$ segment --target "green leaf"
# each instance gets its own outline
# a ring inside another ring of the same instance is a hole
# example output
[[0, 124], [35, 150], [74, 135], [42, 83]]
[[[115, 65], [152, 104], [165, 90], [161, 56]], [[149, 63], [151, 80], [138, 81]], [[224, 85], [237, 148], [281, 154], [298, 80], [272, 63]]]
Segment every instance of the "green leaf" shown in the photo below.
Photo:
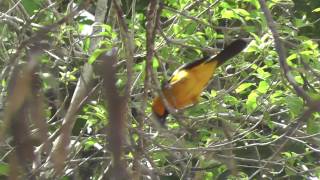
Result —
[[1, 85], [2, 87], [6, 87], [7, 83], [5, 79], [2, 79], [1, 81]]
[[260, 9], [260, 5], [258, 1], [259, 0], [244, 0], [244, 2], [249, 2], [253, 5], [254, 5], [256, 9]]
[[134, 141], [137, 142], [139, 138], [139, 135], [135, 133], [133, 133], [132, 136]]
[[71, 178], [72, 177], [64, 176], [60, 179], [63, 180], [70, 180]]
[[110, 25], [106, 24], [102, 24], [101, 27], [103, 27], [104, 31], [110, 33], [112, 32], [112, 27]]
[[316, 92], [308, 92], [308, 95], [315, 101], [320, 101], [320, 94]]
[[249, 16], [250, 16], [250, 13], [244, 9], [234, 9], [234, 11], [238, 14], [242, 16], [246, 16], [244, 17]]
[[305, 50], [307, 51], [302, 51], [299, 53], [303, 56], [308, 57], [313, 55], [314, 53], [314, 52], [310, 50]]
[[178, 129], [179, 128], [179, 124], [175, 122], [173, 123], [168, 123], [168, 127], [171, 129]]
[[283, 96], [282, 98], [283, 94], [283, 91], [277, 90], [270, 96], [271, 103], [274, 103], [279, 101], [282, 100]]
[[257, 107], [257, 97], [259, 96], [257, 92], [258, 91], [252, 91], [249, 95], [246, 102], [246, 106], [248, 111], [251, 112]]
[[236, 93], [240, 93], [247, 89], [248, 88], [254, 85], [254, 83], [243, 83], [240, 85], [235, 89]]
[[90, 137], [85, 141], [84, 145], [84, 149], [87, 150], [94, 146], [95, 143], [97, 143], [99, 142], [95, 139], [91, 137]]
[[234, 11], [230, 10], [225, 10], [221, 12], [222, 19], [223, 18], [230, 19], [238, 17], [237, 16], [237, 15]]
[[210, 180], [215, 179], [213, 177], [213, 173], [211, 172], [205, 172], [204, 179], [206, 180]]
[[304, 83], [303, 78], [299, 75], [294, 77], [295, 81], [301, 85]]
[[224, 101], [229, 104], [234, 105], [235, 105], [239, 104], [239, 100], [235, 97], [230, 95], [225, 95], [224, 97]]
[[306, 48], [313, 50], [317, 50], [317, 49], [319, 45], [315, 42], [311, 40], [307, 40], [303, 42], [302, 45], [305, 49]]
[[246, 49], [246, 52], [251, 53], [257, 53], [261, 51], [261, 50], [258, 46], [256, 42], [257, 41], [252, 41], [248, 46]]
[[250, 33], [250, 35], [254, 37], [255, 41], [250, 42], [253, 43], [257, 46], [259, 46], [257, 45], [263, 43], [260, 37], [257, 35], [253, 33]]
[[0, 175], [4, 176], [8, 176], [9, 172], [9, 164], [2, 162], [0, 162]]
[[211, 97], [216, 97], [217, 95], [217, 91], [213, 90], [212, 89], [210, 93]]
[[86, 53], [87, 52], [89, 51], [91, 40], [90, 38], [87, 38], [84, 40], [83, 49]]
[[297, 59], [298, 55], [295, 53], [293, 54], [292, 54], [288, 57], [287, 58], [287, 62], [289, 63], [290, 61], [290, 64], [292, 60]]
[[290, 96], [286, 97], [286, 102], [288, 109], [289, 107], [290, 113], [293, 116], [291, 117], [295, 117], [300, 114], [303, 110], [303, 102], [299, 97], [293, 96]]
[[222, 1], [220, 4], [220, 5], [223, 9], [227, 9], [231, 8], [230, 4], [226, 1]]
[[318, 8], [317, 8], [313, 10], [312, 11], [312, 12], [316, 12], [320, 13], [320, 7]]
[[98, 57], [103, 53], [107, 51], [109, 49], [96, 49], [91, 55], [88, 60], [89, 65], [90, 64], [93, 64]]
[[257, 91], [258, 91], [263, 94], [265, 94], [269, 88], [269, 84], [265, 81], [261, 81], [259, 84], [258, 89], [257, 87]]
[[159, 67], [159, 63], [157, 59], [154, 57], [153, 57], [152, 61], [152, 65], [153, 69], [157, 69]]
[[310, 134], [314, 134], [320, 132], [320, 124], [314, 119], [316, 118], [309, 118], [308, 122], [307, 123], [307, 133]]
[[152, 157], [159, 166], [160, 166], [164, 165], [162, 164], [165, 163], [168, 156], [168, 153], [164, 151], [159, 151], [157, 152], [152, 154]]
[[182, 27], [177, 24], [173, 24], [172, 28], [175, 35], [176, 34], [180, 34], [180, 33], [182, 29]]
[[257, 71], [259, 76], [258, 77], [264, 80], [271, 76], [271, 74], [270, 73], [263, 70], [263, 68], [258, 68]]
[[[287, 168], [287, 167], [284, 169], [286, 173], [289, 177], [291, 176], [295, 176], [296, 175], [296, 171], [292, 170], [292, 168]], [[291, 166], [295, 163], [292, 163], [292, 160], [291, 162], [289, 158], [290, 166]]]
[[30, 15], [33, 15], [36, 11], [37, 10], [40, 8], [41, 4], [41, 2], [44, 0], [22, 0], [21, 3], [26, 10]]

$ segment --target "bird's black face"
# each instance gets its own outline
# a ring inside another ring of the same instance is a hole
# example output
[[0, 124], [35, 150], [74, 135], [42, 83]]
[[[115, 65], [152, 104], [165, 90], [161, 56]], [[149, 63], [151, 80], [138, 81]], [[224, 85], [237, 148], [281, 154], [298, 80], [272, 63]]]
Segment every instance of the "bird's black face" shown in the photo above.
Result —
[[163, 115], [159, 115], [155, 113], [154, 114], [158, 122], [163, 126], [165, 126], [166, 120], [166, 119], [168, 115], [169, 114], [167, 110], [166, 109]]

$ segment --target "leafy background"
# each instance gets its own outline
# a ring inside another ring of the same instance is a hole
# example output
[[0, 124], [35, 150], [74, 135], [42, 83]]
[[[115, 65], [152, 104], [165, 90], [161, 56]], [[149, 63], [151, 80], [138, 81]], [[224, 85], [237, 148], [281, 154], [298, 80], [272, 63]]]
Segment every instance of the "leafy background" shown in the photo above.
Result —
[[[0, 2], [0, 39], [1, 94], [0, 99], [1, 150], [0, 173], [1, 178], [60, 179], [101, 179], [113, 177], [119, 179], [165, 179], [308, 179], [320, 177], [319, 161], [320, 115], [320, 57], [319, 52], [320, 0], [269, 0], [266, 4], [276, 25], [285, 53], [289, 70], [286, 74], [279, 62], [279, 52], [275, 49], [276, 42], [261, 7], [265, 0], [205, 0], [175, 0], [155, 1], [137, 0], [119, 1], [103, 0], [89, 1], [11, 0]], [[250, 43], [242, 53], [219, 68], [196, 105], [180, 111], [174, 116], [169, 116], [166, 127], [159, 126], [151, 114], [151, 99], [158, 94], [161, 86], [179, 66], [206, 55], [216, 53], [226, 45], [241, 37]], [[115, 96], [123, 97], [114, 102], [108, 94], [112, 93], [112, 83], [116, 86]], [[112, 52], [116, 64], [104, 65], [112, 59], [103, 55]], [[150, 38], [150, 33], [155, 25], [154, 38]], [[307, 98], [296, 91], [296, 87], [300, 88]], [[113, 114], [123, 114], [112, 121]], [[66, 143], [60, 147], [59, 142]]]

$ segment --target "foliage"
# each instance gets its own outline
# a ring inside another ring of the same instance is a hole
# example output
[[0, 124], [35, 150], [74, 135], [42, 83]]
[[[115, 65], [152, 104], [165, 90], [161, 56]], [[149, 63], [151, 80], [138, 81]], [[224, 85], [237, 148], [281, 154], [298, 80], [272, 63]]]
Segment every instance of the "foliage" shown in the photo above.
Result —
[[[135, 179], [258, 179], [262, 178], [279, 179], [303, 179], [320, 178], [319, 157], [320, 107], [320, 71], [319, 29], [320, 0], [267, 0], [267, 7], [270, 11], [285, 50], [289, 72], [285, 72], [279, 61], [279, 53], [275, 47], [275, 40], [261, 7], [261, 0], [216, 1], [168, 0], [161, 1], [158, 7], [160, 12], [154, 42], [154, 53], [149, 71], [147, 55], [149, 46], [147, 41], [149, 1], [143, 0], [121, 1], [121, 9], [124, 13], [124, 22], [128, 27], [128, 32], [122, 29], [121, 20], [113, 0], [106, 1], [105, 8], [97, 5], [104, 1], [58, 1], [51, 4], [43, 0], [1, 1], [0, 28], [0, 55], [1, 81], [0, 108], [1, 146], [0, 177], [79, 179], [100, 179], [110, 176], [115, 156], [110, 138], [112, 130], [110, 107], [114, 102], [109, 102], [105, 95], [107, 87], [103, 85], [104, 70], [102, 55], [117, 46], [116, 85], [120, 95], [125, 95], [129, 86], [130, 99], [122, 106], [125, 123], [122, 160], [126, 170]], [[238, 38], [243, 38], [249, 42], [248, 47], [243, 52], [218, 69], [208, 86], [202, 93], [199, 103], [168, 117], [166, 127], [160, 127], [152, 115], [151, 108], [152, 98], [159, 93], [161, 86], [179, 66], [222, 49], [225, 45]], [[68, 117], [71, 106], [76, 108], [69, 146], [68, 156], [62, 165], [49, 158], [54, 150], [52, 144], [63, 130], [62, 122]], [[93, 79], [85, 85], [88, 89], [79, 103], [73, 103], [79, 82], [88, 64], [93, 66]], [[311, 98], [311, 104], [298, 92], [292, 81]], [[132, 66], [130, 66], [130, 38], [126, 39], [125, 35], [132, 36], [133, 51]], [[98, 16], [98, 8], [104, 9], [105, 14]], [[85, 8], [72, 15], [77, 6]], [[103, 16], [103, 23], [95, 22]]]

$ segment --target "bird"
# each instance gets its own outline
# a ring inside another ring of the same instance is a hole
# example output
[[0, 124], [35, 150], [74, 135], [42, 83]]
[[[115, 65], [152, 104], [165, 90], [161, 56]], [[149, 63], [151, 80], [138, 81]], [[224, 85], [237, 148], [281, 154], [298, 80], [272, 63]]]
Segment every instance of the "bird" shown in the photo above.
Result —
[[[247, 47], [247, 43], [244, 39], [238, 39], [232, 42], [216, 55], [204, 57], [189, 63], [183, 65], [176, 69], [168, 81], [164, 83], [161, 88], [163, 95], [172, 108], [180, 110], [196, 104], [202, 92], [207, 86], [212, 77], [215, 72], [215, 70], [225, 62], [238, 54]], [[162, 99], [160, 95], [154, 98], [152, 102], [152, 112], [160, 124], [164, 125], [166, 121], [166, 117], [170, 114], [166, 107], [163, 99]]]

